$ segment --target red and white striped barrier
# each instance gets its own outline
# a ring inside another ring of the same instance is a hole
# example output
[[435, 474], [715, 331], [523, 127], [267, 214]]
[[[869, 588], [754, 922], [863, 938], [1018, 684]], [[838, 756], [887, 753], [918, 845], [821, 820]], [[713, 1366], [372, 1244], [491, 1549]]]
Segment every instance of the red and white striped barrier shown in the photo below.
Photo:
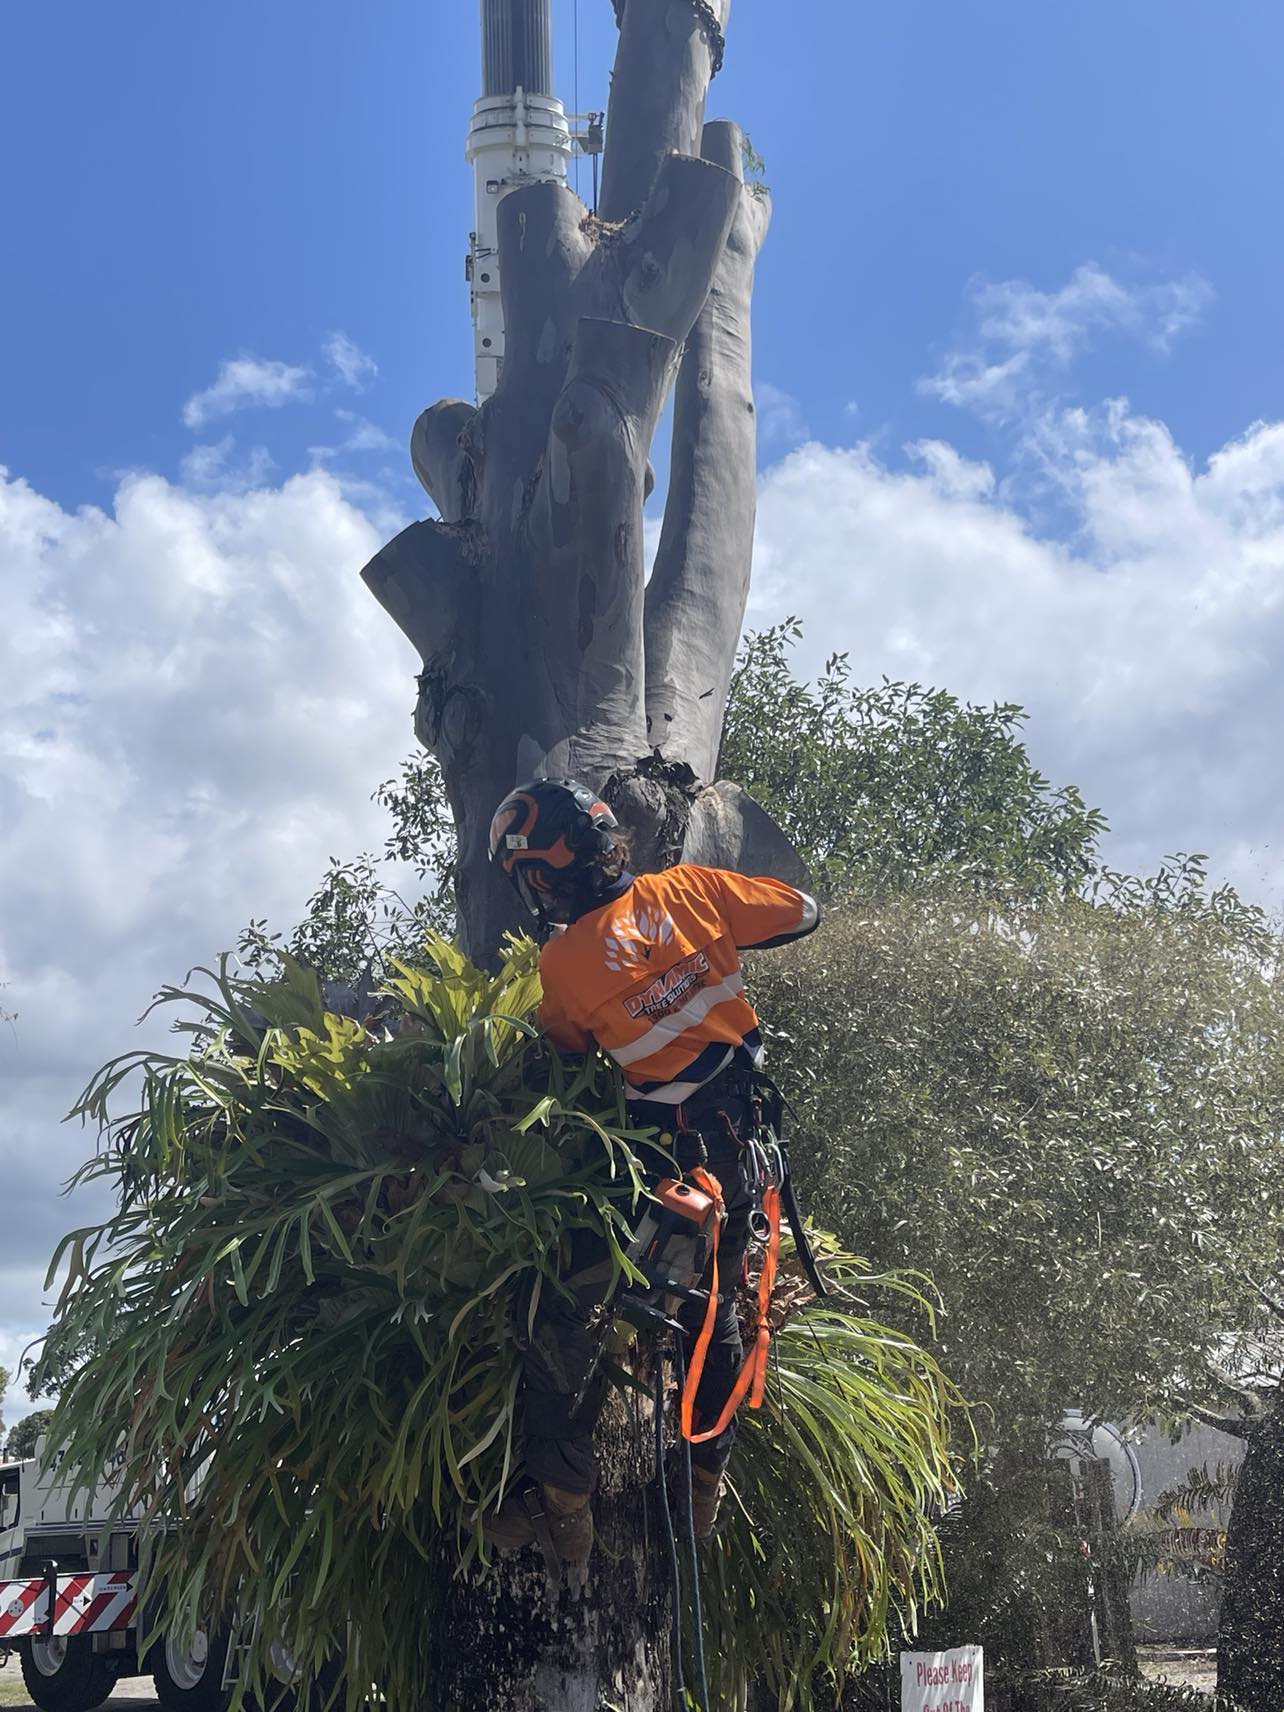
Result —
[[[63, 1636], [122, 1630], [133, 1625], [136, 1601], [132, 1576], [122, 1572], [105, 1572], [97, 1574], [79, 1573], [58, 1577], [53, 1634]], [[0, 1582], [0, 1645], [25, 1636], [48, 1637], [48, 1581], [46, 1577]]]

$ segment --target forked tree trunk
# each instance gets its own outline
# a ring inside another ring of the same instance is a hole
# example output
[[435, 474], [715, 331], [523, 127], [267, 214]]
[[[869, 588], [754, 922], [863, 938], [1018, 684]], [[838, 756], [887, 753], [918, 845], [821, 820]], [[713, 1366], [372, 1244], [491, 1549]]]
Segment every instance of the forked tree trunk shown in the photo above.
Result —
[[[482, 407], [448, 399], [423, 412], [412, 435], [413, 466], [441, 516], [405, 529], [364, 570], [368, 586], [423, 656], [414, 729], [441, 763], [460, 840], [459, 906], [465, 943], [474, 956], [490, 957], [517, 916], [514, 896], [488, 867], [488, 829], [495, 805], [516, 784], [537, 774], [576, 776], [601, 792], [634, 833], [636, 866], [657, 869], [681, 857], [799, 879], [802, 865], [772, 820], [734, 784], [715, 780], [722, 721], [749, 581], [756, 489], [756, 437], [751, 385], [750, 308], [756, 258], [770, 218], [766, 189], [743, 184], [741, 132], [732, 123], [704, 124], [705, 95], [730, 0], [716, 0], [718, 33], [695, 0], [616, 0], [622, 30], [612, 85], [601, 207], [592, 215], [566, 184], [536, 183], [509, 194], [499, 206], [499, 258], [506, 345], [499, 388]], [[604, 1490], [596, 1508], [601, 1539], [586, 1596], [553, 1595], [533, 1553], [480, 1583], [456, 1582], [435, 1652], [444, 1664], [430, 1701], [434, 1712], [657, 1712], [671, 1705], [669, 1569], [651, 1511], [651, 1454], [626, 1431], [628, 1412], [618, 1400], [604, 1433]], [[676, 383], [671, 482], [655, 573], [645, 587], [643, 508], [650, 487], [649, 447], [666, 398]]]
[[[755, 260], [770, 217], [766, 190], [743, 184], [740, 131], [732, 124], [702, 122], [712, 48], [694, 0], [628, 0], [613, 79], [601, 206], [594, 216], [566, 184], [536, 183], [507, 195], [498, 213], [506, 350], [499, 390], [480, 408], [450, 399], [425, 410], [413, 431], [412, 461], [441, 518], [415, 523], [384, 548], [363, 572], [370, 589], [422, 654], [415, 732], [441, 762], [461, 842], [460, 913], [468, 949], [488, 956], [517, 917], [514, 896], [488, 869], [486, 839], [494, 806], [518, 782], [540, 774], [577, 776], [604, 793], [637, 836], [641, 867], [660, 867], [680, 857], [798, 876], [797, 858], [770, 819], [733, 785], [714, 781], [723, 712], [748, 587], [755, 506], [755, 428], [750, 375], [750, 306]], [[645, 590], [643, 515], [654, 427], [676, 380], [672, 476], [656, 573]]]

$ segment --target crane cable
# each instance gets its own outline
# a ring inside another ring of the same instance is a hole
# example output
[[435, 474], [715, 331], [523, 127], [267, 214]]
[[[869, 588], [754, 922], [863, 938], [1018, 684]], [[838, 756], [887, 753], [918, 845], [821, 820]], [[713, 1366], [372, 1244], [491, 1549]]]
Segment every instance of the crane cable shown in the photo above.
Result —
[[[574, 123], [579, 124], [580, 106], [579, 73], [579, 0], [574, 0], [573, 9], [573, 89]], [[573, 145], [574, 155], [574, 178], [576, 195], [580, 195], [580, 161], [581, 151]]]

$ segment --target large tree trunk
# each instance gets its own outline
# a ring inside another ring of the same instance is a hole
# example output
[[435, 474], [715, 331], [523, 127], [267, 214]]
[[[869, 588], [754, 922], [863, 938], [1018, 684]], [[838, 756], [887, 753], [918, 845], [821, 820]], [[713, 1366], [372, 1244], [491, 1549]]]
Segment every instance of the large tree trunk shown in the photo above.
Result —
[[597, 1439], [603, 1477], [593, 1504], [597, 1539], [587, 1591], [551, 1584], [540, 1555], [532, 1549], [504, 1562], [483, 1580], [452, 1583], [435, 1648], [442, 1661], [424, 1712], [597, 1712], [666, 1712], [672, 1703], [671, 1628], [673, 1606], [668, 1559], [653, 1511], [654, 1489], [643, 1486], [638, 1478], [651, 1468], [651, 1410], [624, 1405], [619, 1398], [608, 1404]]
[[1247, 1712], [1279, 1712], [1284, 1702], [1284, 1409], [1277, 1391], [1246, 1434], [1247, 1447], [1235, 1491], [1229, 1523], [1218, 1641], [1218, 1685], [1221, 1692]]
[[[533, 183], [500, 204], [500, 265], [507, 354], [498, 390], [481, 408], [449, 399], [424, 412], [411, 439], [414, 467], [441, 516], [408, 527], [365, 568], [366, 583], [422, 654], [415, 731], [440, 760], [461, 840], [460, 913], [466, 946], [485, 957], [517, 919], [515, 898], [487, 866], [487, 834], [495, 803], [519, 781], [541, 774], [577, 776], [604, 793], [638, 837], [642, 867], [661, 866], [682, 854], [799, 875], [797, 858], [766, 815], [714, 774], [726, 694], [748, 586], [756, 478], [749, 325], [754, 264], [770, 213], [765, 190], [743, 184], [740, 131], [731, 124], [702, 125], [712, 51], [692, 0], [650, 0], [626, 7], [613, 83], [600, 217], [563, 184]], [[677, 382], [671, 485], [657, 572], [645, 591], [643, 512], [654, 429], [672, 383]]]
[[[743, 184], [741, 132], [731, 123], [703, 124], [717, 36], [693, 0], [615, 0], [622, 33], [613, 78], [600, 211], [592, 215], [564, 183], [535, 183], [508, 194], [499, 207], [499, 266], [506, 349], [498, 388], [482, 407], [448, 399], [423, 412], [411, 437], [414, 468], [440, 516], [405, 529], [364, 570], [368, 586], [423, 656], [414, 728], [441, 762], [460, 841], [459, 904], [464, 941], [474, 957], [490, 958], [518, 916], [515, 896], [488, 865], [488, 825], [502, 795], [530, 776], [575, 776], [600, 791], [635, 835], [635, 865], [646, 870], [685, 858], [800, 879], [803, 867], [769, 815], [715, 772], [725, 704], [749, 581], [757, 477], [749, 322], [755, 262], [770, 216], [766, 190]], [[480, 1581], [455, 1581], [435, 1654], [447, 1663], [432, 1697], [433, 1712], [656, 1711], [671, 1705], [669, 1570], [651, 1514], [651, 1456], [623, 1430], [624, 1410], [603, 1445], [609, 1475], [596, 1511], [601, 1538], [585, 1597], [552, 1596], [534, 1554]], [[672, 477], [655, 574], [646, 588], [643, 522], [655, 425], [676, 382]], [[713, 0], [722, 26], [731, 0]]]

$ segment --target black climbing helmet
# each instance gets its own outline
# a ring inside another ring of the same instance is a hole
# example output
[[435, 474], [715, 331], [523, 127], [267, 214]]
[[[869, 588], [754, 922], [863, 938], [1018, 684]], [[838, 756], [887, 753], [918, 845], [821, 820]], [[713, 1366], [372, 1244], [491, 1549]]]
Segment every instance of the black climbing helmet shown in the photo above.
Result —
[[489, 845], [491, 862], [512, 880], [527, 911], [544, 921], [552, 894], [588, 867], [595, 856], [611, 853], [619, 823], [607, 805], [587, 787], [571, 779], [537, 779], [506, 795], [496, 810], [491, 823]]

